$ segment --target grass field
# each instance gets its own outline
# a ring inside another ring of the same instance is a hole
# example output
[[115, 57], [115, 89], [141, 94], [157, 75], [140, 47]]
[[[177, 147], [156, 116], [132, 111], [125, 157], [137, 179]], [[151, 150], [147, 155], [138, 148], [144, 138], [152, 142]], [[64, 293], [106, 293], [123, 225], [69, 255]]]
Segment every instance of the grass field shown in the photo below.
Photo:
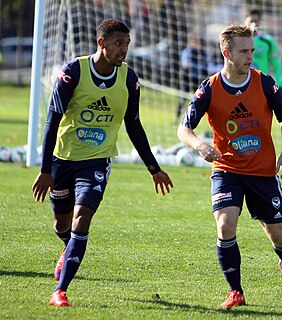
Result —
[[[222, 310], [218, 306], [225, 298], [228, 288], [218, 266], [215, 247], [216, 231], [210, 208], [210, 168], [164, 167], [173, 180], [175, 186], [171, 193], [164, 197], [155, 194], [150, 176], [143, 165], [114, 164], [105, 198], [92, 223], [87, 252], [76, 277], [69, 286], [68, 295], [73, 308], [56, 308], [48, 305], [49, 297], [56, 285], [53, 275], [54, 267], [63, 246], [53, 233], [51, 212], [49, 202], [38, 204], [32, 199], [31, 186], [39, 168], [26, 168], [16, 164], [0, 163], [0, 224], [1, 238], [0, 281], [0, 319], [130, 319], [174, 319], [282, 319], [281, 276], [277, 267], [277, 259], [258, 222], [252, 221], [245, 209], [240, 217], [238, 239], [242, 257], [242, 280], [248, 305], [232, 310]], [[27, 88], [2, 88], [7, 93], [0, 103], [1, 116], [0, 127], [0, 144], [20, 145], [26, 143], [28, 110], [23, 106]], [[10, 113], [5, 109], [10, 106]]]

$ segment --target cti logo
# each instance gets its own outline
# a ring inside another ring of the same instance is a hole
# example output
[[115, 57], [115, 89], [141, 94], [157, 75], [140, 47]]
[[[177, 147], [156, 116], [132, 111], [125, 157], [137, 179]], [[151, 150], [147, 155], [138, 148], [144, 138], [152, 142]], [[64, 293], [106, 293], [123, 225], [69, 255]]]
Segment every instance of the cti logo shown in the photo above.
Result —
[[108, 105], [105, 95], [103, 97], [93, 102], [89, 105], [88, 104], [87, 110], [83, 110], [80, 115], [83, 121], [88, 123], [94, 121], [101, 123], [102, 122], [112, 122], [115, 115], [111, 114], [98, 114], [97, 117], [93, 111], [93, 110], [98, 111], [110, 111], [111, 109]]
[[[247, 118], [252, 118], [253, 116], [252, 112], [248, 111], [248, 109], [240, 102], [233, 110], [229, 115], [229, 119], [226, 123], [226, 127], [227, 131], [229, 134], [233, 134], [237, 132], [240, 127], [241, 130], [245, 130], [252, 129], [259, 126], [260, 124], [258, 119], [249, 119]], [[238, 124], [238, 119], [240, 121]]]

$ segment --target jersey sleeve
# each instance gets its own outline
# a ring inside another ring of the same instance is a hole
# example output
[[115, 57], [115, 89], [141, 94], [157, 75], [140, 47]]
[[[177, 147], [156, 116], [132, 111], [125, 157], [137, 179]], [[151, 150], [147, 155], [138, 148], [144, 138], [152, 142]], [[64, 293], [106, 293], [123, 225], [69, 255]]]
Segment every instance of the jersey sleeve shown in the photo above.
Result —
[[58, 73], [53, 89], [51, 99], [49, 106], [49, 110], [53, 111], [57, 113], [64, 114], [66, 111], [67, 107], [72, 95], [74, 90], [78, 84], [79, 79], [80, 75], [80, 68], [78, 60], [75, 59], [68, 62], [64, 65], [62, 67]]
[[210, 80], [206, 78], [201, 84], [195, 93], [184, 114], [181, 121], [181, 124], [191, 129], [195, 129], [198, 125], [201, 119], [207, 111], [209, 107], [211, 99], [211, 91]]
[[78, 83], [80, 72], [79, 61], [76, 59], [66, 63], [61, 69], [58, 73], [53, 89], [46, 121], [43, 140], [42, 151], [42, 156], [41, 173], [50, 173], [52, 164], [53, 152], [55, 147], [58, 129], [62, 116], [65, 112], [74, 90]]
[[262, 73], [261, 76], [262, 85], [266, 98], [271, 109], [274, 113], [278, 121], [278, 122], [282, 122], [282, 91], [278, 85], [273, 78], [269, 75], [267, 75]]
[[53, 111], [49, 110], [47, 117], [44, 134], [42, 149], [42, 157], [41, 172], [44, 173], [50, 173], [52, 164], [53, 152], [55, 147], [58, 129], [62, 115]]
[[130, 67], [128, 70], [127, 85], [129, 94], [127, 110], [124, 118], [126, 130], [129, 137], [131, 141], [141, 158], [144, 163], [151, 174], [157, 173], [160, 169], [160, 168], [154, 156], [151, 151], [149, 143], [145, 132], [139, 117], [140, 86], [137, 75], [135, 73]]

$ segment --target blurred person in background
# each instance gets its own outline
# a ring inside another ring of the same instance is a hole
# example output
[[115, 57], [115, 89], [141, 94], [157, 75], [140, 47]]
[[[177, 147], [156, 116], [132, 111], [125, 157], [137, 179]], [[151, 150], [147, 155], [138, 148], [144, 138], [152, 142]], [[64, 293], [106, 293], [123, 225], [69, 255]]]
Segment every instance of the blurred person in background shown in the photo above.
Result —
[[[185, 92], [195, 92], [199, 85], [208, 75], [208, 58], [207, 53], [203, 39], [199, 38], [193, 31], [188, 36], [188, 44], [183, 50], [181, 54], [181, 67], [183, 70], [183, 75], [182, 86]], [[177, 122], [181, 114], [183, 106], [186, 100], [187, 99], [181, 97], [177, 109], [176, 118], [176, 122]]]
[[280, 88], [282, 86], [281, 75], [281, 60], [279, 52], [279, 48], [277, 43], [271, 35], [264, 33], [263, 29], [260, 27], [262, 18], [262, 14], [261, 10], [257, 9], [250, 9], [247, 13], [245, 20], [245, 24], [247, 25], [250, 23], [255, 23], [257, 29], [256, 33], [254, 37], [254, 43], [255, 47], [253, 65], [254, 68], [258, 69], [267, 74], [272, 74]]

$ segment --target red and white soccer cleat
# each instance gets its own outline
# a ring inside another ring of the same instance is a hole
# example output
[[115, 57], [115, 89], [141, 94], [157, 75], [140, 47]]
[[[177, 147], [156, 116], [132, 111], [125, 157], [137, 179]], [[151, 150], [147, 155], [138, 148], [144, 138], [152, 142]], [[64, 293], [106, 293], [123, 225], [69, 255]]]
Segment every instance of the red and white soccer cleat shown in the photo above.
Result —
[[50, 298], [50, 305], [59, 306], [71, 306], [71, 303], [69, 302], [65, 292], [60, 289], [59, 289], [53, 293]]
[[245, 299], [243, 295], [238, 291], [234, 290], [233, 290], [227, 294], [228, 298], [225, 302], [220, 305], [221, 307], [226, 308], [230, 308], [239, 306], [244, 305], [246, 305]]
[[60, 256], [60, 257], [57, 263], [55, 268], [54, 275], [55, 280], [59, 281], [60, 280], [60, 276], [62, 268], [64, 261], [64, 260], [66, 249], [64, 249]]

